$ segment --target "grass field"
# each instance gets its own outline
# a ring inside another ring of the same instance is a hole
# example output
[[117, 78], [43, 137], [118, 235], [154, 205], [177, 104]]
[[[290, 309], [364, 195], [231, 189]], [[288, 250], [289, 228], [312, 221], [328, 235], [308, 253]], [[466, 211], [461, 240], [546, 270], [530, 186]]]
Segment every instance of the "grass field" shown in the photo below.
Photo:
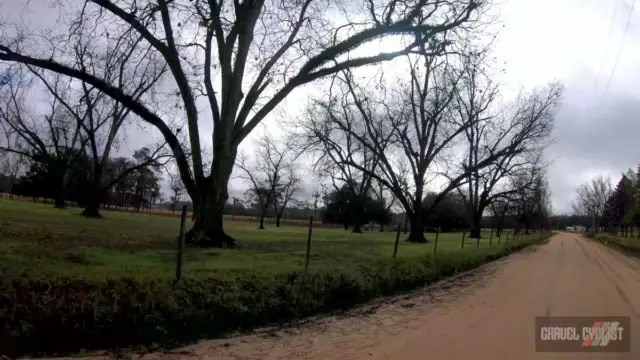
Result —
[[614, 236], [607, 233], [600, 233], [593, 237], [593, 239], [611, 247], [617, 249], [634, 256], [640, 257], [640, 237], [634, 236]]
[[177, 346], [205, 338], [218, 337], [237, 332], [348, 308], [372, 299], [414, 289], [484, 264], [548, 238], [549, 234], [535, 234], [523, 239], [489, 243], [489, 238], [483, 238], [478, 249], [475, 240], [468, 238], [464, 250], [460, 249], [462, 234], [440, 234], [437, 254], [433, 254], [434, 234], [428, 234], [430, 244], [412, 244], [400, 241], [397, 260], [392, 259], [395, 237], [393, 232], [366, 232], [358, 235], [341, 229], [313, 228], [310, 273], [303, 273], [307, 234], [305, 228], [298, 226], [270, 227], [266, 230], [257, 230], [256, 225], [245, 221], [226, 223], [227, 231], [240, 241], [237, 249], [187, 249], [184, 261], [183, 280], [174, 283], [176, 253], [179, 218], [121, 212], [104, 212], [105, 219], [84, 219], [78, 209], [59, 210], [45, 204], [1, 200], [0, 205], [0, 354], [12, 357], [73, 354], [84, 349], [132, 349], [147, 350]]
[[[47, 205], [8, 201], [1, 201], [0, 209], [0, 267], [32, 273], [57, 274], [84, 277], [113, 277], [130, 276], [171, 277], [175, 272], [176, 246], [179, 224], [178, 218], [117, 212], [105, 213], [105, 219], [87, 219], [80, 216], [77, 209], [59, 210]], [[256, 224], [228, 221], [226, 226], [230, 234], [239, 240], [238, 249], [186, 249], [183, 276], [214, 275], [224, 276], [240, 272], [253, 272], [260, 274], [297, 271], [303, 269], [306, 246], [307, 228], [298, 227], [269, 227], [265, 230], [256, 230]], [[317, 228], [313, 230], [310, 269], [329, 268], [344, 271], [363, 264], [390, 258], [393, 252], [395, 232], [368, 232], [356, 234], [340, 229]], [[398, 258], [420, 257], [433, 251], [433, 241], [428, 244], [411, 244], [400, 240]], [[462, 234], [458, 233], [439, 234], [438, 252], [460, 251]], [[474, 251], [477, 245], [473, 239], [467, 239], [464, 251]], [[489, 247], [489, 237], [481, 239], [480, 247]], [[429, 240], [435, 240], [435, 234], [428, 234]], [[498, 246], [495, 238], [492, 246]]]

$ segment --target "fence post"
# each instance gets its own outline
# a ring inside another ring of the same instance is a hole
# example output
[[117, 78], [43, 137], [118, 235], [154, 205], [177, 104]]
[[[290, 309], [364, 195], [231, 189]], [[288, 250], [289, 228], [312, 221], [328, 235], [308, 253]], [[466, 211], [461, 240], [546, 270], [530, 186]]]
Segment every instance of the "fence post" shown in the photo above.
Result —
[[313, 216], [311, 216], [309, 222], [307, 243], [305, 261], [305, 275], [308, 271], [309, 263], [310, 259], [311, 243], [312, 234]]
[[461, 251], [464, 247], [465, 240], [466, 234], [466, 229], [463, 229], [463, 233], [461, 245]]
[[186, 217], [187, 210], [187, 206], [183, 205], [181, 216], [180, 227], [180, 231], [178, 239], [178, 251], [177, 255], [175, 280], [176, 282], [181, 279], [183, 261], [184, 243], [184, 232]]
[[493, 245], [492, 244], [493, 231], [493, 227], [491, 227], [490, 238], [489, 242], [489, 246]]
[[437, 250], [438, 240], [440, 229], [440, 227], [437, 227], [436, 235], [435, 240], [433, 253], [436, 254]]
[[393, 254], [393, 258], [395, 259], [397, 255], [398, 248], [400, 235], [400, 230], [401, 228], [399, 224], [398, 223], [396, 234], [394, 249]]

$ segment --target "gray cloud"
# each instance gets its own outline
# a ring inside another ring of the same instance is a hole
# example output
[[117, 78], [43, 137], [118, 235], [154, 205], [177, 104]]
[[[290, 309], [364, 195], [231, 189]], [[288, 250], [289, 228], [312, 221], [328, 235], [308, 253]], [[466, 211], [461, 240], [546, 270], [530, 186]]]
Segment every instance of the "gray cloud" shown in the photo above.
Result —
[[594, 84], [597, 74], [588, 70], [583, 70], [572, 75], [565, 81], [566, 85], [564, 102], [557, 115], [554, 133], [554, 143], [547, 152], [548, 158], [553, 161], [549, 173], [554, 211], [560, 213], [570, 211], [570, 205], [578, 185], [597, 175], [609, 176], [614, 184], [617, 181], [621, 173], [630, 167], [635, 168], [640, 160], [638, 139], [640, 138], [640, 97], [631, 93], [596, 91]]

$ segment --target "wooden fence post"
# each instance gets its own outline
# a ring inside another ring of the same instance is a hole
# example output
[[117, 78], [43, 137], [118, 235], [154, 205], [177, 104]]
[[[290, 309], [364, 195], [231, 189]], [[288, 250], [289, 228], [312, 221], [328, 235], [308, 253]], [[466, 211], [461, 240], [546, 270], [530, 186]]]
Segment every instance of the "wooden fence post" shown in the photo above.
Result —
[[463, 229], [463, 233], [461, 245], [461, 251], [464, 247], [465, 240], [466, 234], [466, 229]]
[[397, 255], [398, 248], [400, 235], [400, 226], [398, 223], [396, 234], [394, 249], [393, 254], [393, 258], [395, 259]]
[[436, 230], [436, 235], [435, 240], [433, 253], [436, 254], [437, 250], [438, 240], [440, 229], [440, 227], [439, 226]]
[[311, 244], [312, 232], [313, 220], [313, 216], [311, 216], [309, 222], [307, 243], [305, 261], [305, 275], [308, 271], [308, 270], [310, 259]]
[[180, 227], [180, 231], [178, 239], [178, 249], [176, 265], [175, 281], [180, 280], [182, 273], [183, 258], [184, 248], [184, 232], [187, 209], [187, 205], [183, 205], [181, 216]]

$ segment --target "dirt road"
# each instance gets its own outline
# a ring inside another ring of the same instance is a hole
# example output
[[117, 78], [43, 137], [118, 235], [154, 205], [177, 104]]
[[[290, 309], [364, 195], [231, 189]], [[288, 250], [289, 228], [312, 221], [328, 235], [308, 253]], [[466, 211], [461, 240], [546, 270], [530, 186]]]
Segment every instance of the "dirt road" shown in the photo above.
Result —
[[[606, 247], [571, 234], [559, 234], [547, 244], [512, 256], [484, 267], [473, 273], [406, 296], [354, 311], [348, 316], [315, 322], [295, 328], [224, 340], [205, 341], [193, 346], [167, 353], [146, 354], [142, 359], [227, 359], [231, 360], [286, 359], [381, 359], [415, 360], [434, 359], [460, 360], [531, 359], [640, 359], [640, 261], [625, 256]], [[605, 316], [622, 315], [631, 317], [631, 353], [535, 353], [534, 326], [535, 316], [562, 316]]]

